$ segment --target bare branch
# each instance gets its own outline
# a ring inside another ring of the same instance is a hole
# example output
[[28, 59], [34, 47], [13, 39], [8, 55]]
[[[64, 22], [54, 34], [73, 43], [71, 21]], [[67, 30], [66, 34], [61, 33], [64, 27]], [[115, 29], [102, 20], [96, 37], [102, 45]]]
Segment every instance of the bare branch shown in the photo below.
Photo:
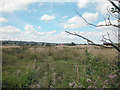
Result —
[[[119, 16], [118, 18], [117, 15], [114, 14], [117, 12], [119, 14], [120, 13], [120, 9], [113, 1], [109, 0], [108, 1], [115, 7], [115, 11], [114, 8], [113, 9], [114, 12], [111, 11], [107, 9], [108, 12], [107, 17], [108, 18], [105, 18], [103, 17], [106, 24], [105, 25], [101, 24], [103, 25], [96, 25], [89, 22], [81, 15], [78, 13], [76, 9], [75, 10], [75, 11], [85, 22], [86, 23], [89, 25], [96, 27], [108, 26], [112, 26], [118, 28], [120, 28], [120, 25], [119, 24], [117, 25], [113, 24], [110, 20], [110, 15], [116, 18], [117, 16], [118, 22], [119, 22]], [[108, 47], [108, 45], [112, 46], [114, 48], [119, 52], [120, 52], [120, 50], [119, 46], [116, 45], [118, 44], [116, 44], [111, 40], [110, 35], [107, 31], [107, 37], [104, 35], [102, 35], [102, 40], [100, 40], [104, 42], [103, 45], [97, 44], [95, 43], [91, 40], [90, 40], [87, 38], [74, 32], [74, 33], [67, 31], [65, 31], [66, 33], [80, 37], [88, 42], [88, 44], [91, 43], [93, 45], [100, 46], [106, 48], [112, 48], [110, 47]], [[118, 33], [118, 39], [119, 37], [120, 33], [119, 35]], [[107, 47], [105, 46], [106, 44], [107, 46]], [[114, 0], [117, 1], [119, 0]], [[120, 4], [120, 1], [119, 2]]]
[[92, 41], [87, 38], [80, 35], [74, 32], [75, 33], [68, 32], [70, 31], [65, 31], [65, 32], [70, 34], [73, 35], [77, 36], [82, 38], [88, 42], [91, 42], [89, 43], [93, 44], [97, 46], [100, 46], [105, 47], [102, 45], [96, 44]]
[[108, 32], [107, 33], [108, 38], [105, 37], [105, 35], [102, 35], [102, 40], [103, 42], [107, 42], [107, 41], [114, 44], [114, 43], [110, 38], [110, 36]]
[[89, 42], [94, 45], [99, 46], [106, 48], [112, 48], [110, 47], [103, 46], [106, 45], [109, 45], [113, 47], [119, 52], [120, 52], [120, 50], [116, 45], [112, 43], [108, 43], [106, 42], [105, 41], [104, 45], [102, 45], [98, 44], [95, 43], [87, 38], [80, 35], [74, 32], [75, 33], [68, 32], [70, 31], [65, 31], [66, 33], [77, 36], [82, 38], [88, 42]]
[[106, 9], [108, 13], [108, 14], [117, 19], [118, 19], [118, 15], [111, 13], [111, 10], [108, 8], [106, 8]]
[[110, 20], [110, 16], [111, 15], [107, 14], [108, 18], [107, 18], [110, 25], [112, 24]]
[[119, 53], [120, 51], [120, 50], [119, 46], [114, 45], [116, 44], [108, 43], [104, 43], [104, 45], [110, 45], [114, 47]]
[[[113, 2], [114, 1], [108, 0], [117, 10], [118, 8], [119, 13], [120, 12], [120, 8]], [[119, 2], [120, 2], [120, 1], [119, 0]]]
[[109, 20], [109, 24], [106, 23], [106, 25], [97, 25], [90, 23], [81, 15], [76, 11], [76, 8], [75, 11], [88, 25], [92, 25], [92, 26], [96, 27], [109, 26], [113, 26], [119, 28], [120, 28], [120, 25], [116, 25], [111, 23], [109, 19], [108, 22]]
[[114, 34], [116, 39], [118, 39], [120, 37], [118, 31], [114, 31], [114, 33], [112, 34]]

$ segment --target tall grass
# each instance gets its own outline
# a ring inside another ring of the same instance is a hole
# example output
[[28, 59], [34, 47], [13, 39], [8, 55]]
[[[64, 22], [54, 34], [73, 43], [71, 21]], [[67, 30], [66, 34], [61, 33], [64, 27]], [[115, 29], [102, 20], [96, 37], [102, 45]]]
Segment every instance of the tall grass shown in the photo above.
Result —
[[[103, 49], [102, 48], [90, 47], [30, 47], [28, 48], [22, 47], [20, 48], [3, 48], [2, 55], [3, 55], [2, 60], [3, 58], [3, 71], [2, 80], [3, 84], [2, 87], [5, 88], [19, 88], [23, 87], [38, 88], [46, 88], [50, 87], [63, 88], [116, 88], [120, 85], [118, 77], [120, 76], [118, 72], [119, 68], [117, 66], [118, 59], [117, 58], [117, 52], [112, 49]], [[106, 52], [105, 53], [105, 54], [102, 53]], [[108, 50], [108, 54], [107, 51], [107, 50]]]

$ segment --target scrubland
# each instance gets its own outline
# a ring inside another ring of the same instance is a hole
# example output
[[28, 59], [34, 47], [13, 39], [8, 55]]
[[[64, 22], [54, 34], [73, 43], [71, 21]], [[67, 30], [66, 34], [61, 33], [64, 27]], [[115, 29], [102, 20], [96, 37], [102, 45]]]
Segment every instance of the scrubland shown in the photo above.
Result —
[[14, 47], [8, 48], [2, 48], [2, 87], [5, 88], [50, 88], [48, 87], [55, 88], [116, 88], [120, 86], [119, 74], [118, 59], [118, 52], [113, 49], [109, 48], [103, 48], [94, 46], [90, 46], [84, 45], [86, 46], [81, 46], [57, 47], [53, 46], [27, 47], [20, 47], [12, 48]]

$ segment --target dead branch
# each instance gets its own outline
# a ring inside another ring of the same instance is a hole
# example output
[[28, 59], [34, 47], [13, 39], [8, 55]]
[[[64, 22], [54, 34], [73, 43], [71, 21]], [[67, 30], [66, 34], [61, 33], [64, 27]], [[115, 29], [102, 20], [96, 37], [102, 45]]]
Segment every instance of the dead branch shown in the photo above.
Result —
[[[107, 23], [104, 25], [97, 25], [90, 23], [81, 15], [76, 11], [76, 8], [75, 11], [87, 24], [95, 27], [96, 27], [109, 26], [114, 26], [112, 27], [120, 28], [120, 25], [116, 25], [111, 23], [110, 19], [110, 15], [107, 19], [108, 19], [108, 23]], [[107, 20], [106, 19], [106, 21], [107, 21]]]
[[116, 44], [108, 43], [104, 43], [104, 45], [109, 45], [116, 49], [119, 53], [120, 51], [120, 50], [119, 46], [114, 45]]
[[111, 13], [111, 12], [108, 7], [107, 9], [106, 7], [108, 14], [117, 19], [119, 19], [118, 15]]
[[[120, 8], [113, 2], [114, 1], [108, 0], [117, 10], [118, 8], [119, 13], [120, 12]], [[116, 0], [116, 1], [117, 1], [118, 0]], [[119, 2], [120, 4], [120, 1]]]
[[109, 33], [107, 31], [107, 34], [108, 38], [105, 37], [105, 35], [102, 35], [102, 41], [105, 42], [107, 41], [114, 44], [114, 43], [111, 39]]
[[86, 42], [91, 42], [91, 44], [96, 44], [94, 42], [82, 36], [77, 34], [78, 33], [73, 32], [75, 33], [68, 32], [70, 31], [65, 31], [65, 32], [70, 34], [73, 35], [80, 37], [86, 40], [88, 41]]
[[88, 42], [90, 42], [92, 45], [99, 46], [106, 48], [112, 48], [110, 47], [103, 46], [105, 45], [109, 45], [116, 49], [119, 53], [120, 51], [119, 46], [118, 48], [115, 44], [111, 43], [105, 42], [104, 45], [103, 45], [97, 44], [85, 37], [78, 34], [74, 32], [74, 33], [68, 31], [64, 31], [67, 33], [72, 35], [77, 36], [82, 38]]
[[[67, 31], [65, 31], [66, 33], [80, 37], [88, 42], [88, 44], [91, 43], [93, 45], [100, 46], [106, 48], [112, 48], [110, 47], [108, 47], [108, 45], [112, 46], [114, 48], [119, 52], [120, 52], [120, 50], [119, 45], [115, 44], [111, 39], [109, 33], [107, 33], [107, 36], [109, 37], [105, 37], [105, 35], [102, 35], [102, 40], [100, 41], [103, 41], [103, 45], [97, 44], [95, 43], [91, 40], [90, 40], [87, 38], [74, 32], [74, 33]], [[76, 11], [76, 8], [75, 11], [88, 25], [90, 25], [96, 27], [108, 26], [112, 26], [118, 28], [120, 28], [120, 27], [119, 23], [118, 25], [112, 24], [112, 22], [110, 20], [110, 15], [116, 17], [112, 14], [114, 13], [112, 13], [107, 9], [109, 14], [107, 14], [107, 18], [104, 18], [104, 20], [106, 24], [104, 25], [96, 25], [89, 22], [81, 15]], [[120, 13], [120, 9], [113, 1], [109, 0], [108, 1], [118, 10], [117, 13]], [[107, 46], [107, 47], [105, 46], [106, 44]], [[119, 0], [115, 0], [117, 1]], [[120, 1], [119, 2], [120, 4]], [[119, 36], [118, 37], [119, 39]]]

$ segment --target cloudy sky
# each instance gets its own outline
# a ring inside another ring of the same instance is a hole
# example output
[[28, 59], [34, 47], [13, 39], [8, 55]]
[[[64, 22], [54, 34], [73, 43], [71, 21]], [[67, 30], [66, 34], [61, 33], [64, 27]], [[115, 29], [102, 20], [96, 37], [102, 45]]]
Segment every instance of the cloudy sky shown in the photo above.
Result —
[[[89, 38], [95, 42], [98, 43], [103, 43], [99, 40], [101, 40], [101, 35], [103, 35], [107, 33], [105, 32], [113, 33], [113, 30], [117, 29], [113, 27], [103, 27], [97, 28], [92, 26], [88, 26], [81, 17], [80, 17], [76, 14], [75, 9], [79, 12], [79, 14], [83, 16], [86, 20], [97, 25], [98, 24], [105, 24], [103, 16], [104, 17], [106, 17], [107, 12], [106, 8], [112, 7], [111, 6], [111, 5], [107, 0], [103, 2], [101, 2], [97, 0], [91, 2], [90, 0], [82, 0], [78, 1], [74, 0], [60, 0], [59, 2], [55, 0], [50, 1], [50, 0], [2, 0], [2, 3], [0, 3], [0, 40], [16, 40], [21, 41], [19, 40], [26, 41], [32, 41], [43, 42], [62, 43], [68, 43], [72, 42], [79, 43], [86, 43], [86, 41], [78, 37], [70, 35], [66, 33], [65, 34], [65, 30], [72, 32], [75, 32], [79, 34]], [[112, 23], [118, 24], [117, 23], [116, 19], [111, 17], [111, 19]], [[115, 40], [115, 36], [114, 38], [112, 34], [111, 39]]]

